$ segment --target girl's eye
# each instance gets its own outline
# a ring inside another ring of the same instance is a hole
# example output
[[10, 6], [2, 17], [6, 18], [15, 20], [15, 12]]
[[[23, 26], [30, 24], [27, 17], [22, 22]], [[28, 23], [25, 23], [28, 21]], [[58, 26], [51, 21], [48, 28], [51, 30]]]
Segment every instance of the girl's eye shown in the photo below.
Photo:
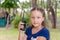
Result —
[[36, 17], [31, 17], [33, 19]]
[[38, 19], [42, 17], [37, 17]]
[[[35, 17], [30, 17], [33, 19], [35, 19]], [[38, 19], [42, 17], [36, 17]]]

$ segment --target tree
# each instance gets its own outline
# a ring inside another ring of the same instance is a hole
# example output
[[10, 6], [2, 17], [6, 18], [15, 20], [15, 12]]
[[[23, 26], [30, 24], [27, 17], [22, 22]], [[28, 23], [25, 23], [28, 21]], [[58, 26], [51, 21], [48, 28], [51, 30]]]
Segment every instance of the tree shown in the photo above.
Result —
[[[18, 8], [19, 7], [16, 1], [18, 0], [5, 0], [2, 4], [1, 6], [4, 8], [9, 10], [9, 13], [10, 13], [10, 9], [13, 8]], [[8, 22], [9, 25], [10, 23], [10, 15], [8, 17], [9, 24]]]
[[[53, 3], [50, 1], [52, 0], [47, 0], [47, 6], [48, 16], [50, 19], [52, 24], [52, 28], [56, 28], [56, 12], [55, 9], [57, 9], [52, 7], [54, 6]], [[51, 11], [51, 15], [50, 13]]]
[[37, 5], [37, 0], [32, 0], [32, 7], [38, 6]]
[[1, 2], [4, 0], [0, 0], [0, 10], [1, 8]]
[[16, 8], [19, 7], [17, 3], [16, 4], [15, 0], [5, 0], [2, 4], [3, 9], [4, 8], [8, 8], [8, 9], [12, 8]]

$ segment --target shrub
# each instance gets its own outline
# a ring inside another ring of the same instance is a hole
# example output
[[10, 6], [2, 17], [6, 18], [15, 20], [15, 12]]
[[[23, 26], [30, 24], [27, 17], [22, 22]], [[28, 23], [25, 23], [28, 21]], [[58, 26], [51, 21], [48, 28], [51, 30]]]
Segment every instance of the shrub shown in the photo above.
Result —
[[[20, 21], [22, 21], [22, 17], [20, 16], [16, 16], [14, 20], [12, 22], [14, 28], [17, 28]], [[29, 19], [30, 18], [26, 16], [24, 19], [26, 22], [26, 26], [29, 26], [30, 24]]]
[[22, 18], [20, 16], [16, 16], [14, 20], [12, 22], [14, 28], [17, 28], [19, 23], [20, 22]]

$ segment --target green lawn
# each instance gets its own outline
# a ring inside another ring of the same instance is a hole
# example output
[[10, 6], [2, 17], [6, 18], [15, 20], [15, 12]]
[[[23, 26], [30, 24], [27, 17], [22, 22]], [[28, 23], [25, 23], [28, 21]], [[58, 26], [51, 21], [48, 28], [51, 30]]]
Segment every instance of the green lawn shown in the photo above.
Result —
[[6, 29], [4, 30], [0, 30], [0, 40], [17, 40], [18, 38], [18, 30], [16, 29], [7, 29], [9, 30]]
[[60, 40], [60, 29], [50, 29], [50, 34], [51, 38], [49, 39], [54, 40]]
[[57, 17], [59, 17], [60, 15], [60, 9], [57, 9]]
[[[6, 29], [4, 30], [0, 30], [0, 40], [18, 40], [18, 30], [16, 29], [7, 29], [9, 30]], [[48, 29], [50, 30], [50, 34], [51, 38], [49, 39], [54, 40], [60, 40], [60, 29]]]

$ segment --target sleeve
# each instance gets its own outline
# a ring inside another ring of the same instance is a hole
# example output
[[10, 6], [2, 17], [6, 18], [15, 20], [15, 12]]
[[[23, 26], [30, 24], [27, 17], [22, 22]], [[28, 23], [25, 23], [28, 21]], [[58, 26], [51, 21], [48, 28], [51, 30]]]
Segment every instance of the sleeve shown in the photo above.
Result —
[[25, 33], [27, 36], [28, 34], [28, 28], [26, 28]]
[[50, 38], [49, 30], [46, 30], [42, 32], [41, 36], [45, 37], [47, 40], [51, 39]]
[[28, 35], [29, 35], [30, 31], [30, 27], [28, 27], [27, 29], [26, 27], [25, 34]]

